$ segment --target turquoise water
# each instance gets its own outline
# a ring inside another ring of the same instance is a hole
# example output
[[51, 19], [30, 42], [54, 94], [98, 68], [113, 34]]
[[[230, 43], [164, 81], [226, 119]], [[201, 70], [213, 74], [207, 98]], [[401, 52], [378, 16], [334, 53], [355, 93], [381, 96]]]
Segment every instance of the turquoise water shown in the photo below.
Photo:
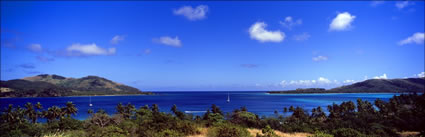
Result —
[[[302, 107], [308, 111], [315, 107], [320, 106], [326, 109], [326, 106], [336, 102], [338, 104], [344, 101], [354, 101], [359, 98], [373, 102], [378, 98], [387, 101], [395, 95], [401, 95], [398, 93], [352, 93], [320, 94], [269, 94], [264, 92], [160, 92], [155, 95], [120, 96], [91, 96], [92, 107], [89, 107], [90, 97], [86, 96], [70, 97], [49, 97], [27, 98], [0, 98], [0, 106], [2, 110], [9, 104], [19, 105], [22, 107], [27, 102], [35, 103], [40, 102], [45, 109], [53, 105], [64, 106], [66, 102], [71, 101], [75, 104], [78, 109], [78, 114], [74, 117], [78, 119], [85, 119], [88, 117], [87, 110], [91, 108], [95, 111], [99, 109], [104, 109], [108, 114], [112, 114], [116, 113], [115, 107], [120, 102], [124, 104], [130, 103], [136, 106], [136, 108], [146, 105], [158, 104], [161, 112], [169, 112], [173, 104], [176, 104], [179, 110], [196, 115], [202, 115], [212, 104], [216, 104], [218, 106], [225, 112], [230, 112], [235, 109], [244, 106], [248, 107], [248, 111], [252, 112], [261, 116], [263, 115], [267, 116], [274, 115], [274, 111], [278, 110], [282, 115], [283, 107], [296, 106]], [[228, 94], [230, 95], [230, 103], [226, 102]]]

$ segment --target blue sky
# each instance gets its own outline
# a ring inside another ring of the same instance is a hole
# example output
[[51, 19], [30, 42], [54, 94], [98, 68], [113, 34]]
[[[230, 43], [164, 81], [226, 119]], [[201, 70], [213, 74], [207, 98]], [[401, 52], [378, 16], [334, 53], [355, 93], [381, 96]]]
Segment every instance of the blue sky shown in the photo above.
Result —
[[303, 1], [299, 2], [289, 1], [245, 2], [241, 1], [225, 2], [202, 2], [198, 1], [186, 2], [177, 2], [112, 1], [106, 2], [101, 1], [87, 2], [79, 1], [57, 2], [52, 1], [34, 2], [1, 1], [1, 81], [48, 73], [77, 78], [89, 75], [97, 75], [121, 83], [133, 86], [145, 91], [218, 90], [276, 90], [315, 87], [330, 88], [374, 78], [387, 79], [424, 76], [424, 1], [393, 1], [389, 2], [373, 1], [361, 1], [339, 2], [335, 1], [319, 2]]

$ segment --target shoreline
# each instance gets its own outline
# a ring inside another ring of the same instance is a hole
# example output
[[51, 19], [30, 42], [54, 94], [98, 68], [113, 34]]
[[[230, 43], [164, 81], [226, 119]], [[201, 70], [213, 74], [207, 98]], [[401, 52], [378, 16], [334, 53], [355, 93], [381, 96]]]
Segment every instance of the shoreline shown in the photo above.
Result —
[[135, 96], [150, 95], [155, 95], [155, 93], [151, 92], [144, 94], [117, 94], [101, 95], [79, 95], [63, 96], [57, 96], [41, 97], [0, 97], [0, 99], [5, 98], [48, 98], [63, 97], [82, 97], [97, 96]]

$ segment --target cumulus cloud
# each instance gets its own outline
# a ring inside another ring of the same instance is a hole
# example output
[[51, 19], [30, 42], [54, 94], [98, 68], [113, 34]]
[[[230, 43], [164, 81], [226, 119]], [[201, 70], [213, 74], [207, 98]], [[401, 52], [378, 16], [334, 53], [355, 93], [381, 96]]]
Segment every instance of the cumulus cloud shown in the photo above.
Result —
[[242, 64], [239, 66], [247, 68], [255, 68], [259, 66], [260, 65], [254, 64]]
[[40, 44], [32, 44], [28, 46], [28, 49], [33, 52], [42, 52], [42, 48]]
[[334, 84], [338, 84], [340, 83], [336, 80], [334, 80], [332, 81], [328, 79], [323, 77], [319, 77], [318, 79], [314, 80], [294, 80], [288, 81], [284, 80], [280, 82], [280, 85], [283, 87], [288, 87], [292, 86], [299, 87], [313, 87], [328, 86]]
[[115, 54], [116, 50], [115, 48], [109, 48], [107, 49], [99, 47], [94, 43], [90, 44], [86, 44], [82, 45], [78, 43], [77, 44], [73, 44], [70, 46], [66, 48], [66, 55], [69, 56], [89, 56], [106, 55], [111, 55]]
[[180, 40], [177, 36], [174, 38], [168, 36], [164, 36], [162, 37], [153, 39], [154, 42], [161, 44], [170, 46], [175, 47], [181, 47], [182, 45]]
[[412, 43], [419, 44], [423, 44], [424, 42], [424, 33], [422, 32], [419, 32], [415, 33], [411, 36], [405, 39], [400, 41], [399, 44], [400, 45], [410, 44]]
[[300, 19], [294, 20], [291, 16], [287, 16], [289, 17], [286, 17], [284, 21], [280, 21], [280, 24], [285, 27], [289, 29], [290, 30], [295, 26], [300, 25], [302, 24], [302, 20]]
[[372, 78], [374, 79], [387, 79], [387, 75], [385, 73], [381, 76], [376, 76]]
[[410, 2], [406, 0], [407, 1], [402, 1], [396, 2], [395, 6], [399, 9], [401, 10], [402, 9], [410, 5], [412, 3], [408, 3]]
[[323, 56], [319, 55], [320, 56], [314, 57], [311, 59], [314, 61], [324, 61], [328, 60], [328, 57], [327, 56]]
[[351, 83], [355, 83], [357, 81], [353, 80], [344, 80], [343, 83], [346, 84]]
[[249, 31], [251, 39], [253, 39], [257, 40], [261, 42], [280, 42], [284, 40], [285, 36], [285, 34], [279, 30], [272, 31], [264, 29], [268, 26], [263, 22], [256, 22], [250, 27]]
[[418, 74], [417, 73], [417, 77], [421, 78], [425, 77], [425, 72], [422, 72]]
[[195, 8], [193, 8], [190, 6], [184, 6], [172, 12], [176, 15], [180, 15], [184, 16], [188, 19], [192, 21], [199, 20], [206, 18], [206, 14], [208, 11], [208, 6], [204, 5], [200, 5]]
[[298, 41], [302, 41], [307, 40], [311, 37], [309, 33], [304, 32], [304, 33], [298, 35], [294, 35], [293, 38], [294, 40]]
[[110, 41], [111, 44], [118, 44], [119, 42], [124, 40], [125, 38], [126, 37], [121, 35], [117, 35], [113, 37]]
[[350, 29], [352, 23], [356, 17], [357, 16], [351, 15], [351, 14], [347, 12], [342, 12], [344, 13], [340, 13], [334, 18], [329, 26], [329, 30], [332, 31], [342, 31]]

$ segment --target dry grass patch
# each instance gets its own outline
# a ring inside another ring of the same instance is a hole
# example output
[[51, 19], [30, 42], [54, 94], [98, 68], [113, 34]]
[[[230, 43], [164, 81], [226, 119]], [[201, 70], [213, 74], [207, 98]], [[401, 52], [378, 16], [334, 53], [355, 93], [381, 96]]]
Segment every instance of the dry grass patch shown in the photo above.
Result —
[[[305, 137], [312, 136], [312, 134], [308, 133], [294, 132], [296, 133], [285, 133], [275, 130], [274, 129], [275, 134], [281, 137]], [[207, 137], [208, 129], [209, 128], [199, 128], [200, 134], [187, 136], [188, 137]], [[263, 134], [261, 133], [263, 132], [259, 129], [247, 128], [249, 129], [247, 129], [249, 133], [250, 133], [252, 137], [255, 137], [257, 133]]]
[[200, 134], [187, 136], [188, 137], [207, 137], [208, 129], [209, 128], [198, 128], [198, 129], [200, 132]]
[[[297, 132], [293, 133], [285, 133], [275, 130], [274, 129], [275, 134], [281, 137], [307, 137], [313, 135], [309, 133], [301, 133]], [[262, 131], [259, 129], [254, 129], [251, 128], [247, 130], [249, 131], [251, 135], [255, 137], [257, 133], [262, 134]]]
[[403, 132], [398, 132], [397, 135], [398, 133], [400, 137], [406, 137], [413, 136], [417, 136], [421, 133], [419, 132], [409, 131], [405, 131]]

